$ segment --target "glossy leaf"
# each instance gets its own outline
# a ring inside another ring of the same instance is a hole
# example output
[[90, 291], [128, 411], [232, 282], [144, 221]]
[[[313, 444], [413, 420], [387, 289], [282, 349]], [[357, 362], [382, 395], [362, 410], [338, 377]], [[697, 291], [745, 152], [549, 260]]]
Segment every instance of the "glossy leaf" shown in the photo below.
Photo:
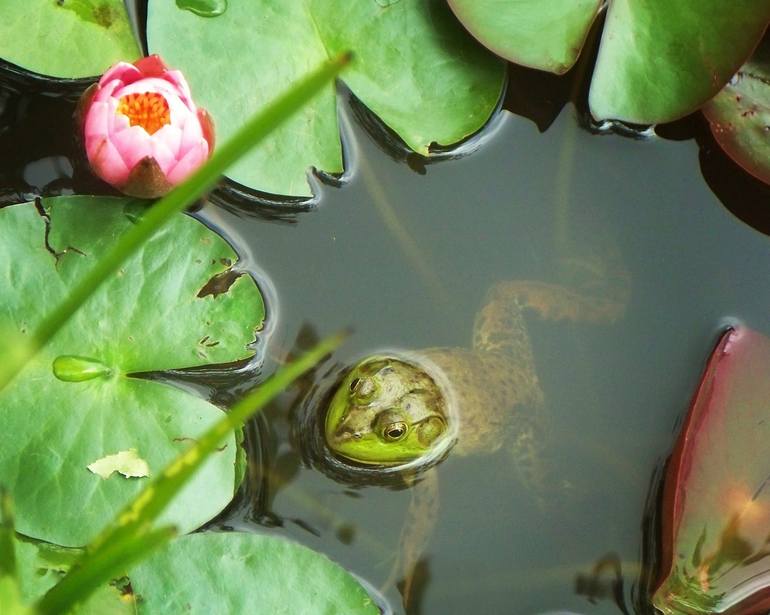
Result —
[[282, 538], [233, 532], [196, 534], [180, 538], [152, 556], [129, 573], [140, 614], [191, 612], [195, 614], [256, 612], [263, 613], [304, 613], [360, 615], [377, 615], [380, 611], [360, 584], [346, 571], [323, 555]]
[[662, 523], [660, 576], [653, 602], [666, 615], [727, 613], [738, 615], [766, 614], [770, 607], [770, 447], [770, 339], [745, 327], [725, 332], [711, 356], [682, 428], [665, 474]]
[[724, 151], [737, 163], [747, 171], [766, 183], [770, 183], [770, 45], [763, 45], [718, 94], [704, 106], [703, 111], [710, 124], [713, 135]]
[[[589, 103], [592, 115], [598, 120], [613, 119], [642, 124], [667, 122], [681, 117], [697, 109], [718, 92], [753, 51], [770, 20], [770, 0], [677, 0], [608, 0], [608, 11], [590, 90]], [[562, 74], [576, 61], [589, 29], [603, 3], [595, 0], [448, 0], [463, 24], [483, 43], [510, 61]]]
[[81, 78], [99, 75], [115, 62], [122, 60], [132, 61], [142, 55], [134, 37], [123, 0], [0, 0], [0, 58], [33, 72], [60, 78]]
[[[86, 467], [98, 458], [133, 448], [149, 464], [151, 475], [159, 471], [224, 414], [218, 408], [186, 392], [160, 382], [134, 378], [129, 374], [228, 362], [252, 356], [250, 345], [265, 313], [261, 297], [250, 275], [239, 276], [225, 291], [208, 293], [212, 280], [229, 271], [237, 256], [222, 239], [188, 216], [177, 216], [129, 259], [64, 326], [53, 339], [0, 394], [0, 481], [11, 490], [18, 512], [18, 530], [25, 534], [69, 547], [84, 544], [137, 493], [148, 479], [128, 478], [115, 474], [105, 481]], [[0, 302], [0, 327], [23, 337], [35, 329], [51, 305], [56, 305], [123, 233], [136, 223], [136, 206], [123, 198], [66, 197], [44, 201], [51, 227], [32, 203], [0, 209], [0, 280], [7, 291]], [[231, 436], [162, 519], [188, 532], [219, 512], [232, 498], [235, 476], [235, 439]], [[57, 357], [82, 357], [109, 368], [89, 379], [60, 379], [53, 370]]]
[[567, 72], [576, 62], [592, 24], [602, 7], [603, 0], [447, 0], [453, 11], [469, 31], [485, 46], [499, 55], [517, 64], [560, 74]]
[[[229, 2], [226, 12], [216, 17], [202, 17], [171, 2], [149, 3], [148, 36], [150, 51], [161, 54], [169, 64], [183, 69], [201, 105], [209, 110], [215, 120], [218, 136], [227, 137], [247, 117], [286, 83], [324, 59], [346, 49], [354, 49], [356, 59], [342, 78], [356, 96], [413, 150], [426, 155], [432, 142], [450, 146], [480, 129], [493, 113], [502, 91], [505, 66], [481, 48], [459, 27], [442, 0], [403, 0], [393, 3], [339, 0], [254, 0], [247, 2]], [[331, 85], [305, 109], [228, 172], [230, 178], [250, 188], [282, 195], [311, 196], [307, 175], [311, 167], [329, 173], [343, 172], [343, 160], [337, 118], [335, 88]]]

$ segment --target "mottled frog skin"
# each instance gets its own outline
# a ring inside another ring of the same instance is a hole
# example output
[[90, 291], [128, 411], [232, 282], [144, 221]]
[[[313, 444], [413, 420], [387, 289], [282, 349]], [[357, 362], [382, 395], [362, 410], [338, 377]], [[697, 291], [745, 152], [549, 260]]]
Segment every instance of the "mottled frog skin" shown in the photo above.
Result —
[[327, 444], [334, 454], [359, 464], [380, 466], [389, 471], [403, 470], [407, 483], [414, 484], [412, 502], [401, 540], [400, 571], [404, 576], [403, 598], [408, 604], [412, 575], [428, 541], [438, 507], [438, 485], [435, 471], [419, 472], [452, 446], [452, 454], [492, 453], [505, 446], [511, 451], [520, 480], [539, 501], [556, 483], [549, 465], [547, 451], [549, 415], [537, 374], [525, 317], [530, 313], [544, 319], [580, 322], [611, 323], [622, 317], [629, 295], [628, 277], [623, 269], [594, 271], [581, 265], [584, 283], [574, 287], [535, 281], [503, 281], [492, 287], [474, 321], [472, 343], [469, 348], [439, 348], [378, 354], [365, 359], [352, 368], [335, 392], [326, 415], [325, 434]]

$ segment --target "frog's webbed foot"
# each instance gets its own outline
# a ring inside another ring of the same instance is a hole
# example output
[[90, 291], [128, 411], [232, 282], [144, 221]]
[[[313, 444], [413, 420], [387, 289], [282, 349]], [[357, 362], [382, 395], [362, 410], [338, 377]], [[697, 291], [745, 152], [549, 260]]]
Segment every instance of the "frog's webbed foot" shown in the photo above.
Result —
[[412, 602], [415, 581], [424, 562], [423, 556], [432, 534], [438, 514], [439, 502], [438, 476], [436, 468], [431, 468], [411, 485], [411, 498], [400, 539], [398, 555], [385, 586], [393, 585], [400, 578], [399, 588], [401, 592], [403, 604], [406, 610]]

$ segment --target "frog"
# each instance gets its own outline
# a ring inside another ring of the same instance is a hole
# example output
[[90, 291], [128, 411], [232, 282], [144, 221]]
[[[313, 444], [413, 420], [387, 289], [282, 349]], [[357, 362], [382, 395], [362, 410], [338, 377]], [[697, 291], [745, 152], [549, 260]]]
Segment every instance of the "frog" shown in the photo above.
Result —
[[562, 259], [561, 270], [572, 283], [531, 280], [504, 280], [492, 285], [475, 317], [469, 347], [436, 347], [419, 350], [381, 350], [363, 358], [347, 371], [330, 397], [323, 426], [325, 442], [332, 454], [350, 463], [404, 476], [406, 486], [415, 487], [400, 543], [400, 572], [403, 576], [402, 597], [406, 607], [409, 601], [414, 572], [428, 541], [438, 511], [439, 489], [435, 466], [448, 455], [492, 454], [505, 446], [510, 451], [516, 475], [527, 492], [532, 493], [538, 506], [542, 506], [545, 495], [556, 483], [547, 450], [549, 427], [552, 419], [538, 375], [527, 322], [531, 316], [547, 320], [602, 324], [614, 323], [623, 316], [630, 294], [629, 277], [617, 253], [610, 259]]

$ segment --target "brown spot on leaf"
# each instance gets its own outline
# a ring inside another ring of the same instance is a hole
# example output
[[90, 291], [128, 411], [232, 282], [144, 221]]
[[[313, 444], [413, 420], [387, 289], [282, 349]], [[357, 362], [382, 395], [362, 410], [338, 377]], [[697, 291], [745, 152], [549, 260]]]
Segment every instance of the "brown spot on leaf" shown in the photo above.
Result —
[[215, 275], [202, 287], [197, 296], [199, 298], [203, 298], [209, 296], [218, 296], [229, 291], [230, 287], [234, 284], [237, 279], [241, 277], [243, 273], [228, 269], [228, 270]]

